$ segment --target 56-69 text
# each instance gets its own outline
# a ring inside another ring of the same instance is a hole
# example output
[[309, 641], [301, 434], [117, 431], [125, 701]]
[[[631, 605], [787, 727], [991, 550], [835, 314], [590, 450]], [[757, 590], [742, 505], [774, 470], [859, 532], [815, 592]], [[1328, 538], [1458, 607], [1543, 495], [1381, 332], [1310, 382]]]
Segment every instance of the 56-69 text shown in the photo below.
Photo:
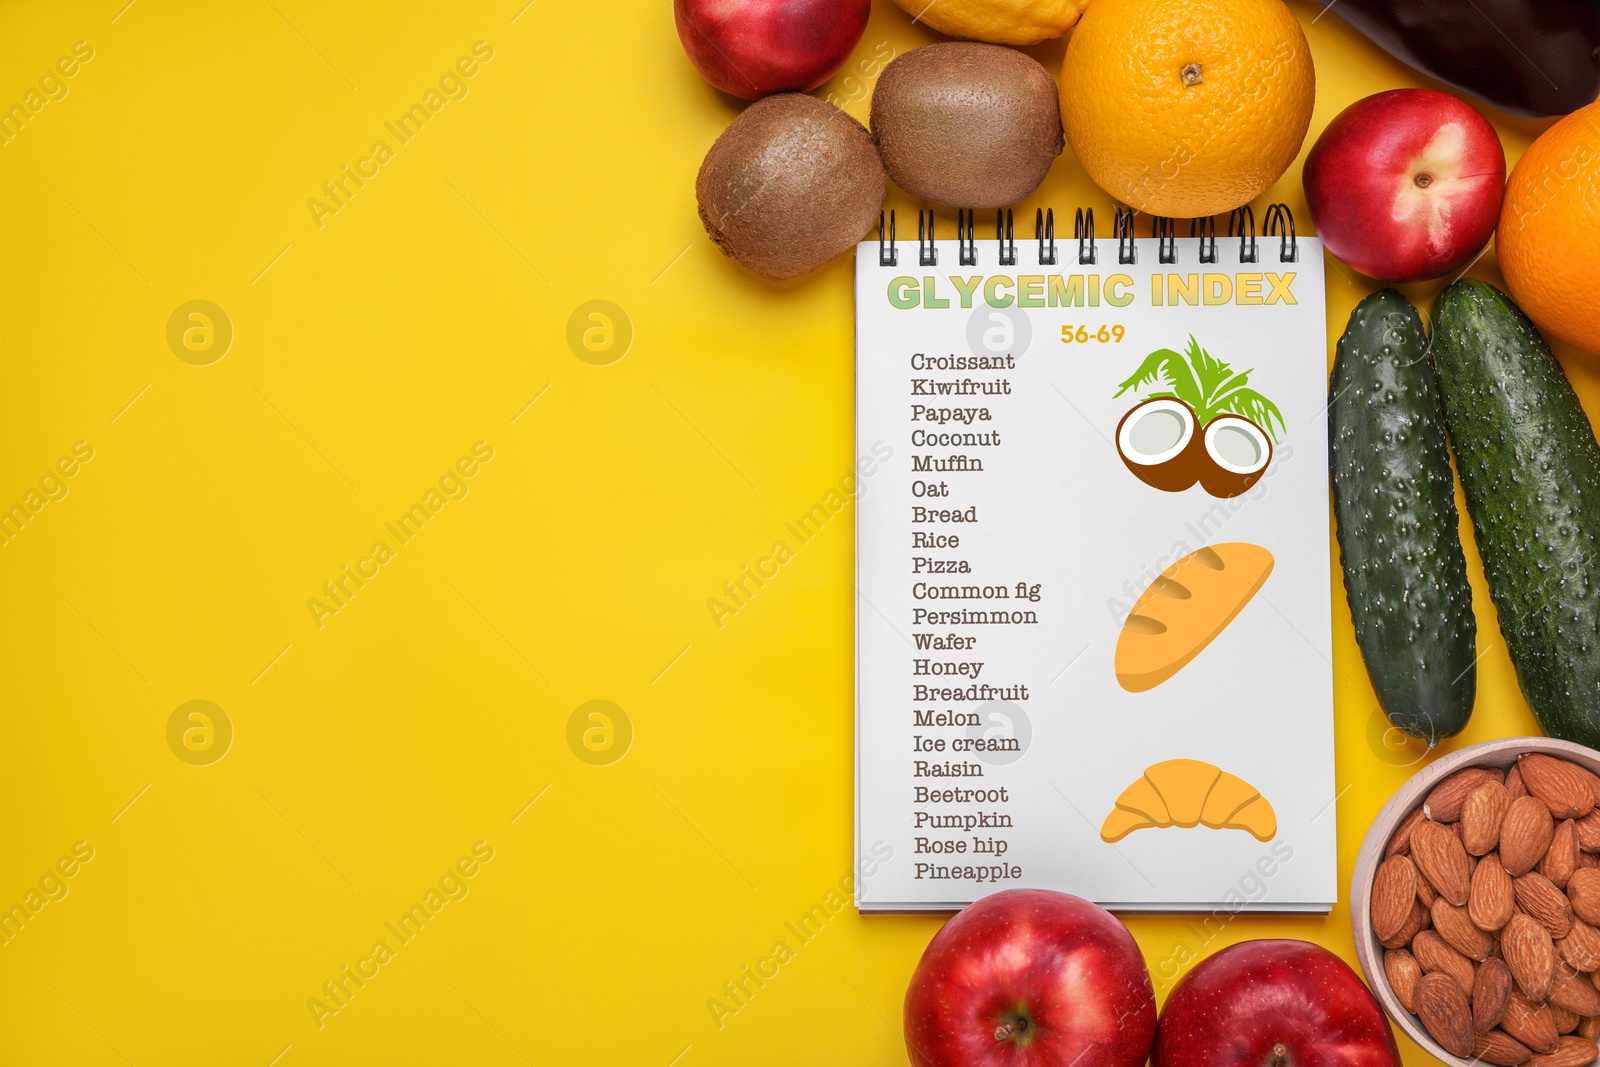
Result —
[[1125, 329], [1121, 324], [1109, 325], [1101, 325], [1096, 329], [1092, 329], [1088, 326], [1066, 324], [1061, 327], [1061, 343], [1120, 343], [1125, 335]]

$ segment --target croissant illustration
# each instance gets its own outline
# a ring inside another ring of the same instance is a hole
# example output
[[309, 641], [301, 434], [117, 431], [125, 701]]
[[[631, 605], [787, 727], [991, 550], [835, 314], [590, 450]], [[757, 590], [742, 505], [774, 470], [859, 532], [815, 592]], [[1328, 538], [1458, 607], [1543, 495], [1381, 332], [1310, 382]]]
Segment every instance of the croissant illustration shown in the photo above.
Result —
[[1270, 803], [1249, 783], [1207, 762], [1188, 759], [1171, 759], [1148, 767], [1143, 777], [1122, 791], [1101, 829], [1101, 838], [1113, 844], [1138, 829], [1176, 826], [1187, 828], [1202, 824], [1215, 829], [1244, 829], [1261, 841], [1271, 841], [1277, 830], [1276, 815]]

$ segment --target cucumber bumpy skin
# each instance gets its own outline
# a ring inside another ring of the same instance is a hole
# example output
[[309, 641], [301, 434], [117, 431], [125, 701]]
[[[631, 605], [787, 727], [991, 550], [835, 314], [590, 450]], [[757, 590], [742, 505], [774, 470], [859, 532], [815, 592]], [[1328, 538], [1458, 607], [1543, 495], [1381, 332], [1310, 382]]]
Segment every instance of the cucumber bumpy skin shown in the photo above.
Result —
[[1540, 725], [1548, 735], [1593, 747], [1600, 743], [1600, 445], [1568, 379], [1539, 332], [1509, 297], [1484, 282], [1462, 279], [1445, 288], [1433, 305], [1433, 346], [1449, 432], [1491, 595], [1523, 693]]
[[1352, 620], [1373, 687], [1392, 725], [1433, 745], [1465, 728], [1475, 700], [1475, 624], [1439, 398], [1422, 319], [1411, 303], [1393, 289], [1384, 289], [1360, 301], [1339, 341], [1330, 384], [1329, 425], [1331, 470], [1338, 543]]

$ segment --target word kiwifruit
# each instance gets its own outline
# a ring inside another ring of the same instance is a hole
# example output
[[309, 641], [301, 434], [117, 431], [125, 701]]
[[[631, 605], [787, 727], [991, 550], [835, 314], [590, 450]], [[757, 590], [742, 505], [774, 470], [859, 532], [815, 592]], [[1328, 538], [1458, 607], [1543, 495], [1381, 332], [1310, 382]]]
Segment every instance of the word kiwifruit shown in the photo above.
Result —
[[965, 42], [932, 44], [903, 54], [885, 67], [872, 97], [870, 121], [890, 177], [908, 193], [932, 202], [971, 208], [1001, 207], [1022, 199], [1039, 186], [1064, 144], [1058, 92], [1050, 75], [1037, 61], [1017, 50], [995, 45]]
[[803, 93], [785, 93], [766, 97], [747, 108], [712, 145], [695, 181], [700, 216], [710, 236], [723, 252], [754, 273], [771, 280], [786, 280], [813, 270], [853, 247], [876, 221], [886, 190], [886, 173], [872, 135], [860, 123], [829, 103]]

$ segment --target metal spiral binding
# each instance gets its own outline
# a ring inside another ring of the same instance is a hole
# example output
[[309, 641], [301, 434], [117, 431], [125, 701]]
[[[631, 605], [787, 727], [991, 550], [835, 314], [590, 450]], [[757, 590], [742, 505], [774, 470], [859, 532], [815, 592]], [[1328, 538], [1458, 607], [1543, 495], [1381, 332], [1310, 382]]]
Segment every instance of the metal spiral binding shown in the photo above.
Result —
[[1036, 209], [1036, 234], [1039, 246], [1039, 265], [1057, 265], [1057, 255], [1055, 243], [1053, 209]]
[[1115, 209], [1114, 222], [1114, 234], [1118, 242], [1118, 264], [1128, 265], [1136, 263], [1136, 251], [1133, 226], [1135, 212], [1131, 208], [1119, 206]]
[[996, 225], [996, 238], [999, 249], [998, 263], [1003, 266], [1011, 266], [1016, 264], [1016, 247], [1014, 238], [1013, 211], [1008, 208], [1003, 211], [997, 210]]
[[1158, 261], [1163, 264], [1171, 264], [1176, 263], [1176, 225], [1174, 219], [1163, 217], [1152, 217], [1152, 237], [1157, 238], [1159, 242], [1158, 251]]
[[[1279, 260], [1285, 263], [1298, 262], [1298, 236], [1292, 211], [1285, 203], [1272, 203], [1263, 214], [1262, 239], [1279, 238]], [[1252, 207], [1245, 205], [1230, 211], [1227, 238], [1239, 237], [1239, 263], [1259, 262], [1256, 219]], [[1113, 233], [1118, 245], [1118, 263], [1126, 265], [1138, 262], [1134, 224], [1136, 213], [1131, 207], [1115, 206]], [[1077, 208], [1073, 233], [1078, 244], [1078, 264], [1098, 265], [1098, 249], [1092, 208]], [[1036, 209], [1035, 223], [1039, 266], [1058, 265], [1053, 209]], [[978, 244], [974, 209], [958, 209], [957, 220], [960, 265], [978, 265]], [[1009, 208], [996, 211], [996, 241], [1000, 266], [1015, 266], [1017, 259], [1013, 210]], [[1190, 238], [1199, 238], [1199, 261], [1207, 265], [1220, 262], [1215, 217], [1191, 219]], [[1158, 240], [1158, 259], [1161, 264], [1177, 263], [1177, 224], [1173, 218], [1152, 216], [1152, 237]], [[879, 213], [879, 265], [887, 267], [899, 265], [895, 210]], [[935, 211], [930, 209], [918, 211], [919, 265], [938, 266], [938, 251], [935, 241]]]
[[885, 242], [884, 213], [880, 209], [879, 241], [879, 260], [880, 266], [898, 266], [898, 251], [895, 245], [895, 212], [891, 209], [888, 213], [888, 231], [887, 246]]
[[1258, 259], [1255, 218], [1252, 207], [1246, 205], [1231, 211], [1229, 220], [1228, 237], [1234, 237], [1236, 225], [1240, 242], [1239, 259], [1240, 263], [1256, 263]]
[[1097, 249], [1094, 233], [1094, 216], [1093, 209], [1077, 208], [1075, 220], [1075, 237], [1078, 242], [1078, 264], [1083, 265], [1097, 265]]
[[1275, 236], [1280, 238], [1280, 262], [1298, 262], [1297, 238], [1293, 216], [1288, 206], [1282, 203], [1274, 203], [1268, 207], [1264, 219], [1264, 236], [1270, 239]]
[[977, 262], [977, 242], [973, 209], [958, 210], [958, 233], [959, 263], [963, 266], [975, 266]]
[[1199, 262], [1203, 264], [1214, 264], [1219, 261], [1215, 230], [1214, 217], [1207, 217], [1191, 219], [1191, 238], [1199, 236]]

